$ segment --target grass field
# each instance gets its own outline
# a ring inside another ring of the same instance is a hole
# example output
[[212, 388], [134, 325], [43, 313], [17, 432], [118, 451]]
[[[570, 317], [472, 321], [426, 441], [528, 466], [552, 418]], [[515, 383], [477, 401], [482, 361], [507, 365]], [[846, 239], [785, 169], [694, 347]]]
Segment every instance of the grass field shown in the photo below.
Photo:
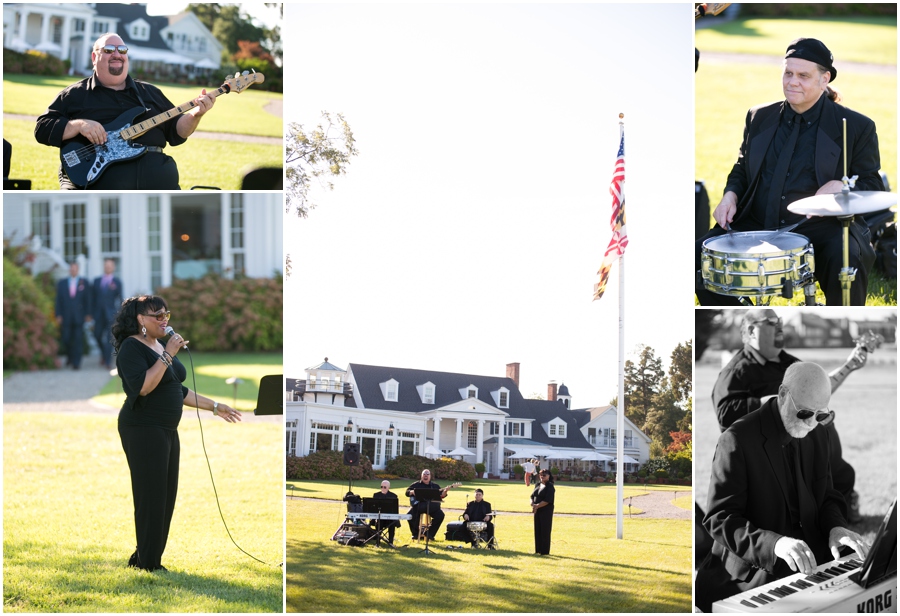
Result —
[[179, 428], [182, 449], [179, 494], [164, 562], [170, 573], [151, 574], [124, 566], [135, 545], [130, 478], [116, 428], [116, 415], [80, 415], [56, 413], [4, 413], [4, 548], [4, 612], [282, 612], [282, 570], [278, 565], [283, 559], [283, 428], [280, 422], [249, 417], [239, 426], [204, 417], [203, 429], [221, 506], [233, 537], [242, 548], [269, 564], [260, 564], [240, 552], [230, 541], [220, 519], [201, 446], [197, 420], [188, 414]]
[[[896, 361], [896, 349], [886, 348], [878, 351], [864, 368], [850, 375], [845, 382], [833, 395], [829, 407], [837, 412], [835, 424], [841, 439], [844, 457], [856, 470], [856, 489], [860, 496], [860, 511], [865, 520], [853, 528], [859, 532], [868, 534], [871, 539], [890, 503], [897, 495], [897, 396], [896, 363], [876, 364], [879, 354], [891, 353]], [[717, 363], [699, 363], [695, 365], [694, 462], [694, 492], [698, 503], [706, 510], [712, 459], [719, 433], [715, 412], [712, 407], [711, 392], [721, 366]], [[820, 350], [810, 349], [790, 349], [790, 353], [804, 360], [817, 362], [829, 372], [842, 364], [849, 354], [849, 349]]]
[[[896, 66], [897, 36], [896, 24], [881, 19], [835, 20], [754, 20], [737, 20], [719, 27], [697, 30], [696, 43], [701, 52], [700, 66], [695, 78], [695, 178], [705, 181], [711, 204], [711, 213], [721, 198], [727, 177], [737, 157], [747, 109], [756, 105], [783, 99], [780, 65], [746, 62], [704, 62], [703, 53], [711, 52], [750, 53], [781, 57], [788, 42], [797, 37], [797, 32], [826, 41], [835, 56], [839, 75], [835, 85], [844, 97], [843, 104], [870, 117], [876, 123], [883, 171], [887, 174], [893, 190], [900, 184], [897, 168], [897, 89], [896, 69], [891, 75], [851, 69], [841, 71], [839, 63], [857, 61]], [[870, 276], [867, 305], [897, 305], [896, 281]], [[779, 298], [772, 300], [772, 306], [803, 303], [802, 294], [796, 294], [793, 302]], [[818, 300], [824, 304], [824, 295], [819, 292]]]
[[[238, 190], [244, 172], [254, 167], [283, 165], [283, 147], [279, 145], [212, 140], [197, 137], [176, 148], [167, 148], [166, 153], [177, 161], [180, 175], [180, 185], [184, 190], [196, 186], [210, 186], [228, 190]], [[214, 109], [202, 119], [198, 131], [238, 134], [282, 138], [282, 118], [263, 110], [268, 103], [281, 102], [282, 95], [250, 88], [239, 95], [233, 94], [218, 97]], [[34, 124], [29, 121], [4, 118], [4, 138], [14, 144], [10, 177], [32, 180], [34, 190], [55, 190], [59, 188], [57, 176], [59, 164], [58, 149], [38, 144], [34, 137]], [[58, 93], [73, 82], [71, 78], [46, 78], [22, 75], [4, 76], [4, 113], [38, 116], [43, 113]], [[157, 84], [176, 106], [199, 95], [199, 88], [167, 84]]]
[[[256, 406], [258, 394], [258, 384], [263, 376], [271, 374], [281, 374], [283, 370], [281, 353], [211, 353], [193, 352], [193, 361], [197, 382], [197, 390], [203, 395], [231, 404], [234, 391], [233, 386], [224, 383], [229, 377], [236, 376], [245, 381], [238, 386], [237, 411], [252, 413]], [[125, 399], [120, 380], [115, 378], [110, 380], [93, 401], [120, 409]], [[194, 386], [190, 376], [191, 356], [183, 351], [178, 357], [188, 369], [189, 376], [185, 384], [193, 390]]]
[[[465, 509], [468, 500], [474, 499], [474, 490], [480, 487], [484, 492], [485, 498], [496, 510], [510, 512], [530, 512], [530, 496], [533, 488], [526, 488], [522, 482], [477, 479], [449, 491], [442, 507], [452, 509]], [[557, 483], [557, 497], [555, 507], [557, 513], [614, 515], [616, 511], [616, 484], [570, 483]], [[347, 482], [333, 481], [287, 481], [287, 496], [336, 500], [342, 499], [348, 488]], [[673, 499], [690, 496], [691, 486], [643, 485], [626, 484], [623, 490], [627, 512], [628, 498], [654, 492], [670, 492]], [[352, 490], [357, 494], [368, 496], [378, 491], [381, 479], [353, 482]], [[392, 492], [401, 493], [413, 481], [398, 479], [392, 481]], [[640, 513], [639, 507], [635, 504], [632, 508], [633, 513]], [[438, 480], [439, 485], [445, 486], [452, 482]], [[688, 509], [690, 505], [684, 506], [682, 502], [676, 505]]]
[[[329, 540], [346, 512], [346, 504], [297, 499], [287, 502], [287, 612], [590, 612], [689, 612], [691, 597], [691, 525], [689, 521], [624, 519], [623, 540], [617, 540], [615, 518], [554, 516], [551, 556], [534, 556], [532, 517], [525, 515], [507, 515], [496, 518], [496, 535], [500, 543], [499, 551], [452, 549], [458, 544], [440, 541], [433, 544], [433, 555], [420, 554], [421, 545], [409, 542], [408, 527], [397, 529], [396, 541], [400, 549], [345, 547]], [[455, 519], [448, 514], [445, 523]]]

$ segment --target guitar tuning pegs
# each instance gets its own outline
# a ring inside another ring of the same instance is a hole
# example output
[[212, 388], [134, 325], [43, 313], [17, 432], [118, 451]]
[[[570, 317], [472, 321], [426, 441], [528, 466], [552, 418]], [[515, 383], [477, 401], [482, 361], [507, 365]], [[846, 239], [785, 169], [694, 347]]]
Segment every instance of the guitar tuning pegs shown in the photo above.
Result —
[[234, 76], [235, 78], [239, 78], [240, 77], [240, 73], [238, 72], [236, 72]]
[[242, 72], [242, 76], [247, 76], [249, 73], [250, 72], [246, 70]]

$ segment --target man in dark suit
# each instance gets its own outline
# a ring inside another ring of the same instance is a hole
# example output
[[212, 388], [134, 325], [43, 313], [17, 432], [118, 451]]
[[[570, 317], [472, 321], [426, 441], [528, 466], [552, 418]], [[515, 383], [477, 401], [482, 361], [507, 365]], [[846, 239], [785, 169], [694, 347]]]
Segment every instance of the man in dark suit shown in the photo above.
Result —
[[61, 331], [61, 338], [67, 349], [67, 364], [77, 371], [80, 367], [83, 352], [83, 331], [84, 323], [91, 320], [90, 299], [90, 292], [87, 279], [78, 276], [79, 268], [77, 262], [71, 262], [68, 277], [60, 280], [57, 285], [55, 308], [56, 319]]
[[[847, 165], [849, 177], [857, 176], [854, 190], [885, 191], [880, 175], [880, 157], [875, 125], [868, 117], [837, 104], [841, 96], [829, 86], [837, 77], [831, 52], [818, 40], [800, 38], [789, 45], [785, 56], [782, 83], [786, 101], [754, 107], [748, 111], [739, 157], [728, 177], [724, 195], [713, 214], [718, 224], [695, 244], [695, 269], [700, 270], [702, 245], [706, 240], [726, 233], [726, 229], [741, 231], [773, 230], [804, 221], [796, 231], [811, 240], [815, 254], [815, 274], [830, 306], [842, 304], [842, 291], [838, 277], [842, 266], [842, 228], [836, 217], [816, 217], [806, 220], [804, 216], [789, 212], [786, 207], [797, 200], [818, 194], [841, 193], [844, 165], [842, 118], [847, 120]], [[857, 268], [856, 278], [851, 287], [851, 304], [865, 305], [868, 271], [874, 261], [868, 228], [855, 220], [850, 229], [849, 255], [851, 267]], [[711, 293], [698, 284], [696, 294], [702, 305], [740, 305], [738, 298]]]
[[112, 354], [111, 333], [110, 328], [123, 300], [122, 284], [120, 279], [115, 276], [116, 265], [114, 260], [107, 258], [104, 262], [104, 275], [94, 279], [92, 294], [92, 299], [94, 326], [94, 334], [101, 352], [100, 364], [108, 369], [111, 368]]
[[483, 490], [479, 488], [475, 490], [475, 500], [467, 504], [463, 517], [466, 522], [476, 521], [477, 522], [485, 522], [487, 526], [484, 535], [488, 543], [489, 549], [494, 549], [493, 539], [494, 537], [494, 527], [490, 513], [494, 510], [488, 501], [483, 500]]
[[[380, 491], [373, 494], [373, 498], [378, 499], [391, 499], [398, 500], [398, 496], [394, 493], [390, 491], [390, 482], [384, 479], [381, 483]], [[388, 541], [391, 545], [394, 542], [395, 528], [401, 527], [400, 522], [395, 520], [391, 521], [382, 521], [381, 525], [388, 528]], [[370, 525], [371, 525], [378, 530], [376, 527], [378, 523], [377, 520], [369, 520]]]
[[870, 548], [859, 535], [849, 530], [842, 514], [843, 497], [833, 488], [829, 461], [830, 447], [828, 432], [816, 426], [828, 415], [827, 406], [830, 399], [830, 380], [824, 370], [816, 364], [801, 362], [789, 366], [777, 397], [769, 400], [759, 409], [738, 420], [720, 436], [713, 462], [707, 513], [702, 524], [714, 540], [713, 548], [700, 565], [696, 580], [697, 607], [708, 613], [713, 602], [763, 585], [799, 571], [809, 575], [818, 565], [838, 557], [839, 546], [848, 546], [864, 558]]

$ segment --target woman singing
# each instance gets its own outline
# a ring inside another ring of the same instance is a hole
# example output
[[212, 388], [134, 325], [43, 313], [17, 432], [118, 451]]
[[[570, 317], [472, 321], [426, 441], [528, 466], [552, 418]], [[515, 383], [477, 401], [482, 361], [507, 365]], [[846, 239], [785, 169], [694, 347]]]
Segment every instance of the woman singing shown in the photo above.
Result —
[[535, 488], [531, 497], [532, 509], [534, 516], [535, 553], [541, 555], [549, 555], [550, 551], [553, 512], [554, 506], [555, 488], [552, 475], [549, 470], [543, 468], [540, 472], [540, 483]]
[[127, 398], [118, 416], [118, 429], [131, 474], [137, 544], [137, 549], [128, 561], [129, 566], [151, 571], [166, 570], [160, 563], [166, 545], [177, 493], [180, 448], [177, 429], [184, 405], [209, 410], [230, 423], [240, 421], [240, 413], [229, 406], [199, 395], [180, 384], [186, 379], [186, 369], [175, 355], [189, 343], [176, 334], [170, 337], [164, 347], [161, 341], [171, 315], [164, 300], [156, 296], [141, 295], [124, 301], [112, 327], [118, 372]]

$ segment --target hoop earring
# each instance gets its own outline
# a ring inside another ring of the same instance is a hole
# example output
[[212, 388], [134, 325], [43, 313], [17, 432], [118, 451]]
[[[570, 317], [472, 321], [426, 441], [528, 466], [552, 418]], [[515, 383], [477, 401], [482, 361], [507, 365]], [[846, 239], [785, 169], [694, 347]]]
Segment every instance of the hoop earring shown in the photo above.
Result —
[[146, 339], [147, 336], [146, 335], [147, 332], [146, 327], [142, 327], [142, 329], [141, 329], [143, 337]]

